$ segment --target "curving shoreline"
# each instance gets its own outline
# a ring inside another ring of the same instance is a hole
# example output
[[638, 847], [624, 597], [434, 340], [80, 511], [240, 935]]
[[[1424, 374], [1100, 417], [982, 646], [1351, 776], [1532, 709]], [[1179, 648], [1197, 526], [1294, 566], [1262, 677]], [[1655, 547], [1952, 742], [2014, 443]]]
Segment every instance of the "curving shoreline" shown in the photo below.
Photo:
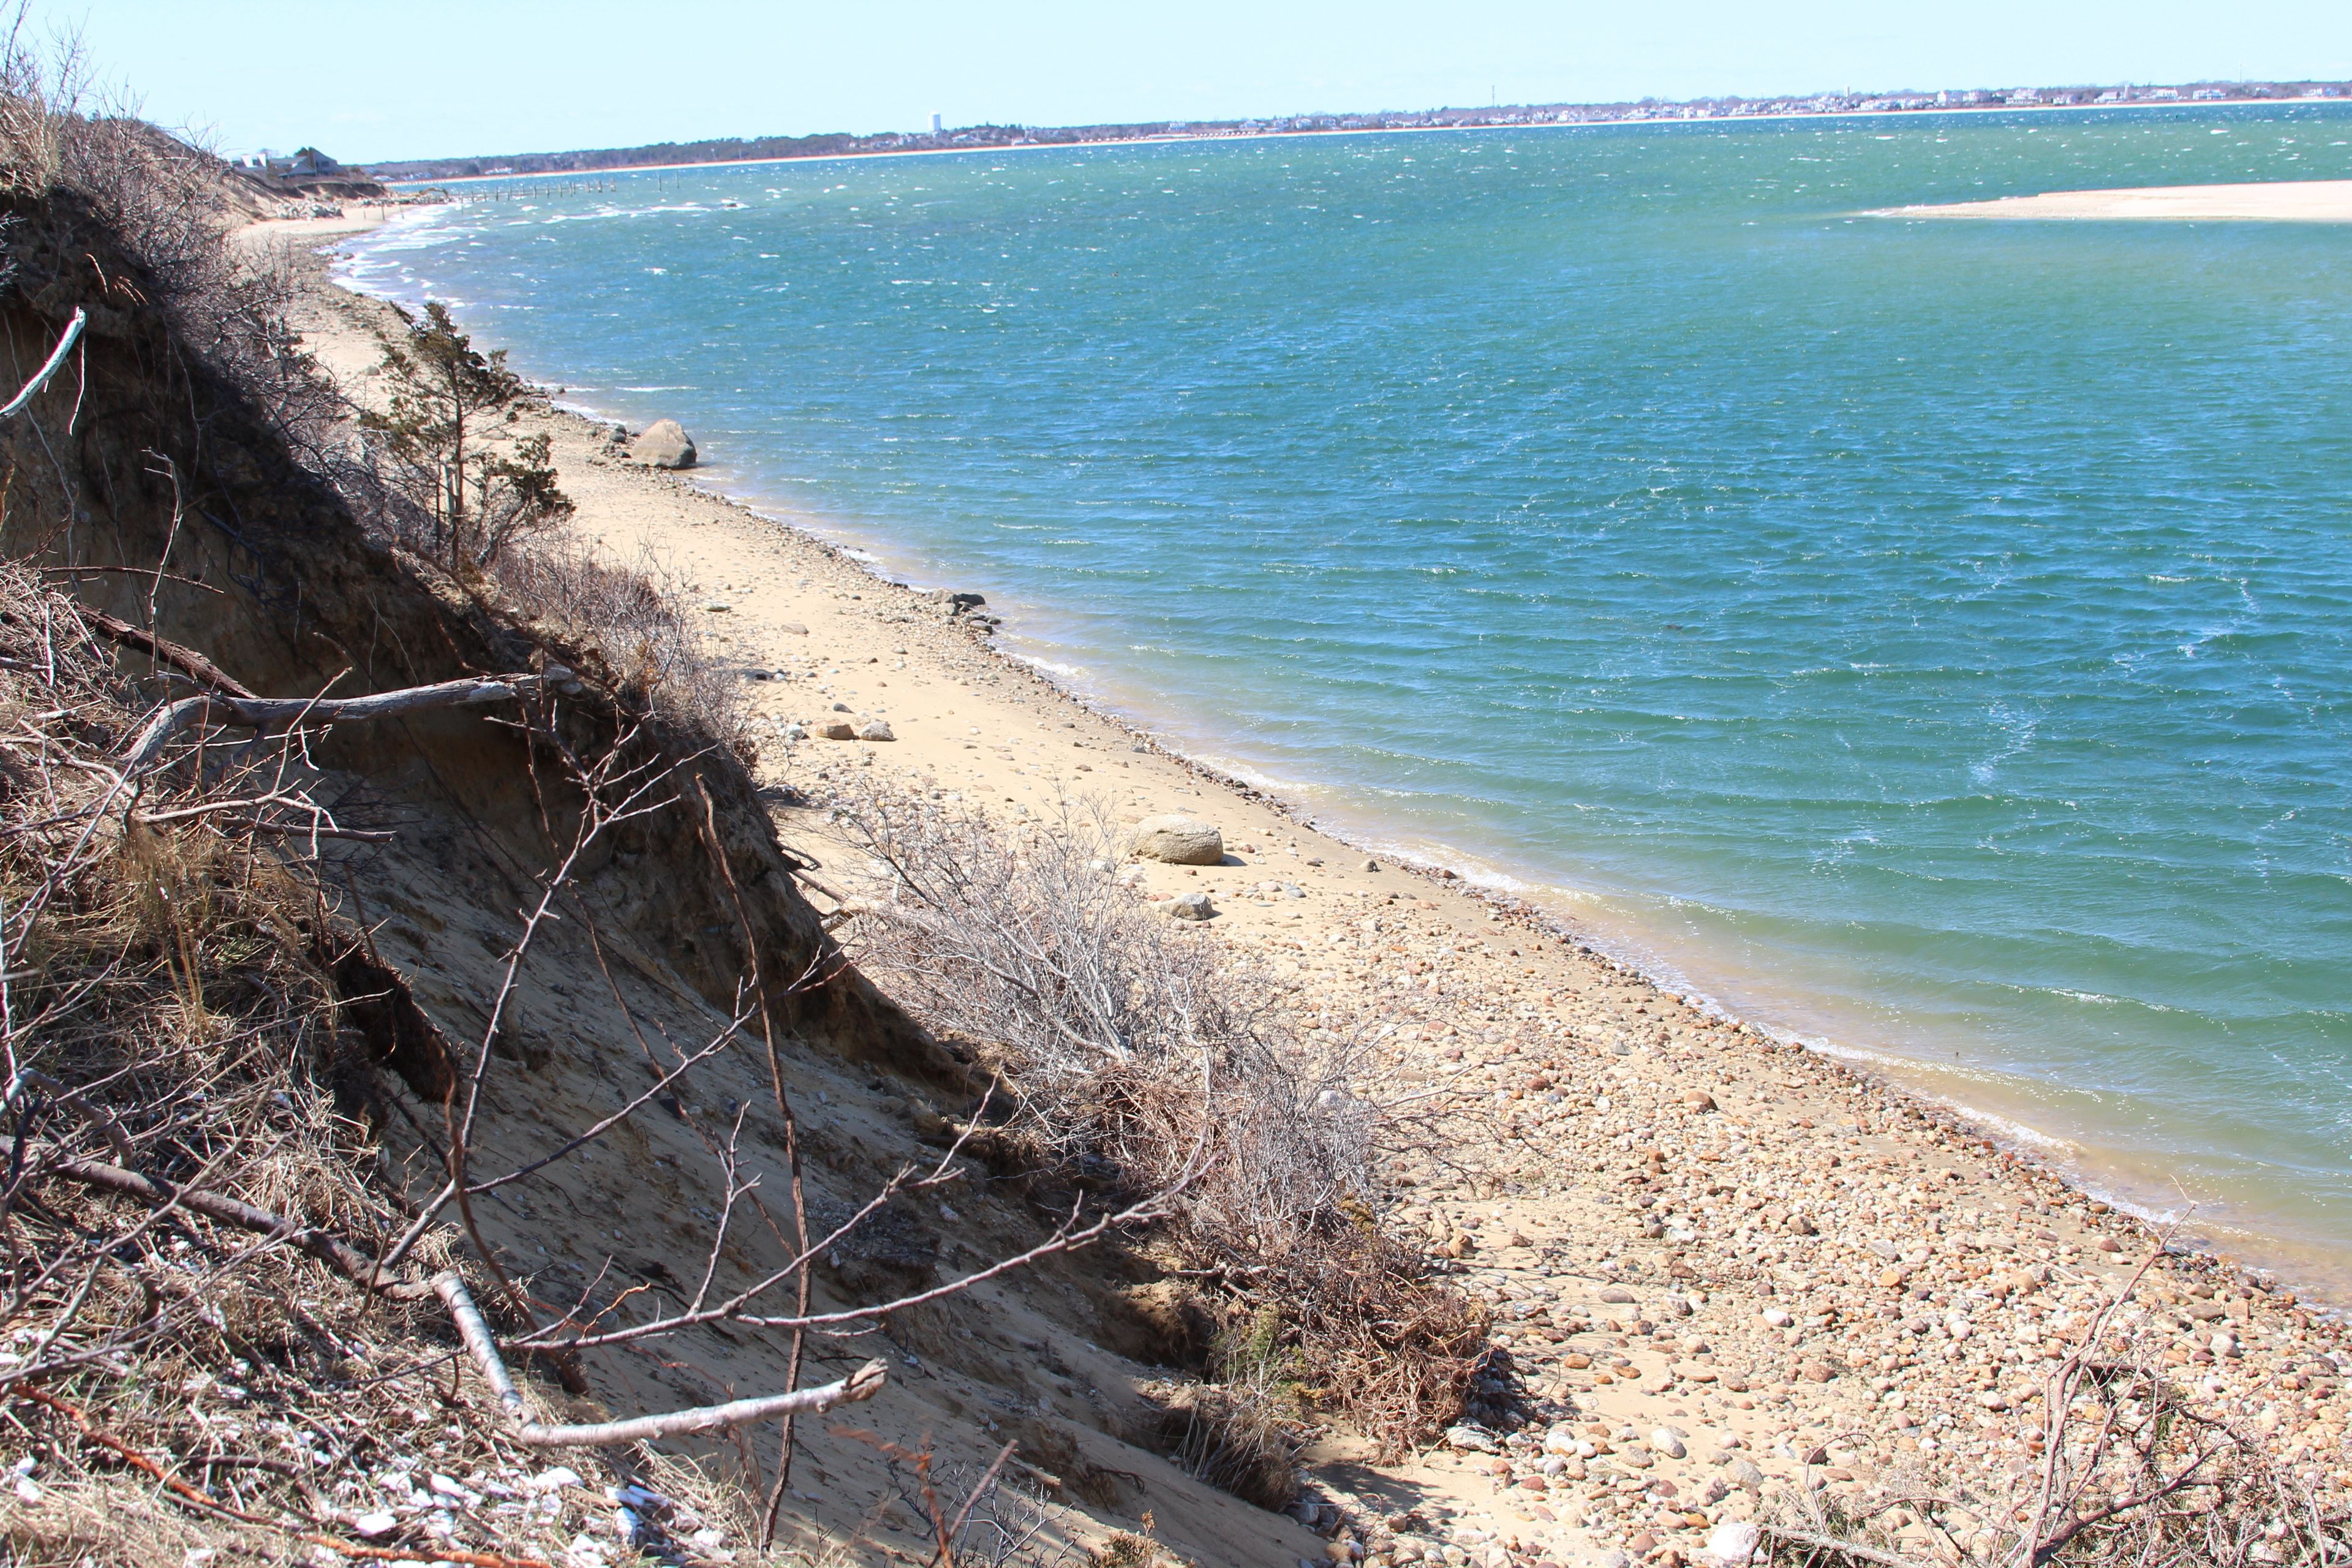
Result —
[[[1801, 1485], [1820, 1447], [1831, 1486], [1856, 1486], [1884, 1468], [2000, 1461], [2040, 1418], [2025, 1412], [2066, 1325], [2115, 1290], [2159, 1237], [1904, 1091], [1671, 995], [1599, 953], [1571, 927], [1435, 872], [1379, 866], [1263, 793], [1168, 752], [1004, 654], [930, 597], [887, 582], [825, 540], [674, 477], [621, 466], [604, 454], [609, 426], [556, 410], [527, 416], [550, 435], [583, 531], [616, 554], [652, 552], [704, 605], [714, 643], [737, 665], [788, 677], [750, 683], [764, 768], [819, 791], [842, 773], [1040, 814], [1064, 794], [1111, 793], [1122, 816], [1177, 808], [1218, 820], [1238, 866], [1146, 868], [1148, 892], [1210, 891], [1222, 912], [1208, 932], [1257, 954], [1293, 1006], [1334, 1018], [1371, 1016], [1397, 1031], [1385, 1067], [1398, 1092], [1447, 1092], [1457, 1112], [1448, 1162], [1409, 1155], [1395, 1167], [1391, 1216], [1496, 1309], [1526, 1387], [1614, 1423], [1681, 1422], [1691, 1441], [1689, 1496], [1736, 1470], [1710, 1463], [1699, 1433], [1735, 1436], [1763, 1477]], [[2339, 1327], [2270, 1281], [2205, 1256], [2167, 1256], [2147, 1297], [2177, 1296], [2136, 1330], [2220, 1411], [2254, 1422], [2269, 1408], [2327, 1487], [2349, 1481]], [[1413, 1484], [1453, 1500], [1462, 1535], [1505, 1533], [1566, 1550], [1674, 1538], [1667, 1508], [1587, 1480], [1538, 1491], [1469, 1448], [1415, 1467]], [[378, 304], [332, 290], [313, 261], [302, 324], [311, 347], [362, 398]], [[838, 702], [889, 720], [899, 738], [890, 745], [785, 740], [784, 725]], [[1744, 1480], [1704, 1505], [1709, 1519], [1756, 1506]], [[2225, 1317], [2245, 1330], [2223, 1353], [2206, 1325]]]
[[[1676, 992], [1700, 991], [1739, 1016], [1769, 1019], [1777, 1034], [1879, 1071], [2072, 1172], [2100, 1197], [2154, 1219], [2177, 1211], [2176, 1160], [2185, 1163], [2193, 1196], [2226, 1195], [2232, 1207], [2200, 1211], [2196, 1221], [2215, 1245], [2284, 1268], [2298, 1284], [2322, 1282], [2340, 1295], [2352, 1279], [2347, 1249], [2331, 1246], [2324, 1212], [2282, 1193], [2257, 1129], [2238, 1128], [2236, 1139], [2200, 1144], [2196, 1127], [2147, 1099], [2105, 1102], [2090, 1086], [2117, 1081], [2090, 1060], [2081, 1079], [2044, 1068], [2094, 1048], [2068, 1019], [2042, 1019], [2061, 1031], [2039, 1055], [2028, 1036], [1966, 1032], [1935, 1011], [1938, 994], [1901, 984], [1931, 977], [1894, 953], [1895, 988], [1874, 990], [1828, 963], [1782, 967], [1719, 908], [1686, 929], [1673, 900], [1632, 888], [1582, 889], [1579, 867], [1542, 857], [1543, 833], [1528, 836], [1537, 858], [1514, 853], [1514, 823], [1475, 819], [1450, 825], [1443, 814], [1344, 784], [1323, 789], [1297, 779], [1365, 777], [1343, 753], [1326, 765], [1253, 734], [1236, 749], [1216, 722], [1214, 696], [1194, 689], [1173, 710], [1107, 649], [1098, 668], [1094, 640], [1116, 630], [1087, 621], [1083, 605], [1064, 599], [1022, 618], [1023, 638], [1004, 643], [1017, 657], [1041, 657], [1050, 678], [1221, 771], [1289, 797], [1297, 815], [1383, 851], [1407, 849], [1523, 899]], [[702, 479], [737, 490], [758, 511], [874, 553], [880, 570], [936, 581], [939, 569], [887, 527], [849, 527], [773, 502], [776, 453], [744, 449], [742, 472]], [[357, 288], [412, 300], [417, 288], [415, 245], [386, 237], [350, 268]], [[644, 419], [668, 411], [616, 392], [585, 396], [587, 417]], [[552, 382], [604, 361], [590, 340], [573, 340], [575, 353], [533, 367]], [[430, 241], [473, 228], [472, 216], [446, 208], [421, 213]], [[1997, 1016], [1997, 1009], [1975, 1018], [1990, 1026], [2035, 1020]], [[1984, 973], [1979, 991], [1999, 991], [2006, 974]], [[1273, 756], [1271, 783], [1250, 759]], [[670, 381], [666, 374], [610, 379]]]

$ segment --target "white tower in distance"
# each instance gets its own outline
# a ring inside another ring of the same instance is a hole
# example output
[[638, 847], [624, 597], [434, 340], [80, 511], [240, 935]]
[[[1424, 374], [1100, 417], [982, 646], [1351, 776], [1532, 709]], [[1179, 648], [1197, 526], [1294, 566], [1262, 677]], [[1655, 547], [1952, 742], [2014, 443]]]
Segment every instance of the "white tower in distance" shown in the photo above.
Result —
[[935, 112], [930, 115], [930, 130], [935, 135], [942, 131], [941, 114]]

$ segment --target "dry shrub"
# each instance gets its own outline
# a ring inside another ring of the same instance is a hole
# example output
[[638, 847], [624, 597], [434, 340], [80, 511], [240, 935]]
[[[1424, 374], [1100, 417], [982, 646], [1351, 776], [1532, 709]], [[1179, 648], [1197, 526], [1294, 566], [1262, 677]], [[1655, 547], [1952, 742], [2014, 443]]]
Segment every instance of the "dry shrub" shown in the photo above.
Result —
[[1487, 1325], [1479, 1309], [1431, 1273], [1418, 1252], [1363, 1224], [1322, 1231], [1289, 1252], [1276, 1282], [1235, 1270], [1233, 1288], [1244, 1299], [1277, 1313], [1282, 1341], [1295, 1349], [1302, 1379], [1390, 1455], [1402, 1455], [1431, 1440], [1460, 1415], [1486, 1345]]
[[[1053, 821], [1002, 823], [945, 802], [877, 789], [837, 803], [839, 830], [863, 868], [845, 935], [864, 966], [935, 1028], [971, 1042], [1009, 1098], [1010, 1124], [1047, 1167], [1073, 1179], [1145, 1192], [1185, 1180], [1164, 1237], [1181, 1265], [1222, 1296], [1228, 1314], [1273, 1335], [1300, 1384], [1394, 1454], [1427, 1439], [1458, 1416], [1483, 1334], [1474, 1312], [1372, 1223], [1373, 1162], [1388, 1121], [1357, 1084], [1370, 1047], [1362, 1037], [1294, 1032], [1280, 1007], [1281, 988], [1241, 954], [1152, 910], [1116, 878], [1123, 838], [1101, 807], [1068, 804]], [[1212, 1468], [1256, 1476], [1258, 1464], [1217, 1459]], [[1223, 1433], [1233, 1423], [1213, 1411], [1196, 1430]], [[1253, 1378], [1261, 1353], [1232, 1375]], [[1236, 1435], [1233, 1454], [1256, 1448]]]
[[1075, 1173], [1122, 1180], [1139, 1191], [1167, 1185], [1200, 1165], [1180, 1200], [1190, 1226], [1258, 1254], [1276, 1255], [1350, 1204], [1360, 1207], [1370, 1194], [1375, 1109], [1349, 1087], [1360, 1048], [1354, 1041], [1311, 1045], [1290, 1035], [1272, 1008], [1277, 988], [1222, 947], [1150, 911], [1115, 877], [1119, 836], [1098, 808], [1071, 805], [1053, 822], [1000, 824], [961, 806], [877, 791], [842, 803], [841, 830], [868, 865], [856, 937], [863, 963], [935, 1027], [974, 1042], [1010, 1090], [1014, 1123], [1045, 1159]]
[[677, 594], [665, 585], [649, 560], [626, 567], [606, 562], [569, 540], [542, 539], [500, 554], [489, 564], [490, 580], [536, 632], [562, 646], [593, 652], [625, 688], [639, 695], [654, 710], [698, 733], [731, 745], [742, 733], [745, 710], [738, 680], [706, 654]]

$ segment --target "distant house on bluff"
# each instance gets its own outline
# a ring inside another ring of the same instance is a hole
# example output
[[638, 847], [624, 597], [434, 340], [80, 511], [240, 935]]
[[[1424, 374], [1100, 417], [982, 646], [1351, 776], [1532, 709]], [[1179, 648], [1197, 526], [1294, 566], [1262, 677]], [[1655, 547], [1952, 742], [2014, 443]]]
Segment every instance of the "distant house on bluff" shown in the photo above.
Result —
[[344, 174], [343, 166], [337, 161], [314, 147], [306, 146], [299, 150], [288, 160], [271, 160], [269, 172], [289, 178], [298, 179], [335, 177]]

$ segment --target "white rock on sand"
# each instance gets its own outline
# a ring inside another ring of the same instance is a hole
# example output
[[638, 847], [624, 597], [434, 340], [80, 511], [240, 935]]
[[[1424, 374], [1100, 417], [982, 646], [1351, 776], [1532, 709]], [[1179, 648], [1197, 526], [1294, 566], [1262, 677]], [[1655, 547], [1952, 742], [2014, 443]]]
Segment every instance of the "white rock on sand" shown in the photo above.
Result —
[[1177, 865], [1207, 866], [1221, 864], [1225, 853], [1220, 828], [1181, 813], [1150, 816], [1136, 826], [1131, 850], [1137, 857]]
[[681, 469], [692, 468], [698, 458], [695, 443], [676, 419], [664, 418], [654, 423], [630, 443], [629, 455], [632, 461], [660, 468]]

